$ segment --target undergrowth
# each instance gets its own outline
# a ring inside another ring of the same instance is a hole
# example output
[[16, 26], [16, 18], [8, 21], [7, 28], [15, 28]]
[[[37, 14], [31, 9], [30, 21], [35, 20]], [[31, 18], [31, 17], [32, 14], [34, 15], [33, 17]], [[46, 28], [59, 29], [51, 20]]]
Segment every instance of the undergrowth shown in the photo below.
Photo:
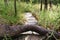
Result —
[[[14, 5], [13, 1], [9, 1], [8, 6], [5, 6], [4, 2], [2, 1], [0, 1], [0, 24], [18, 24], [22, 25], [23, 24], [25, 19], [24, 18], [24, 13], [28, 11], [32, 12], [30, 13], [36, 13], [34, 14], [38, 19], [37, 18], [38, 22], [38, 25], [40, 25], [44, 27], [45, 28], [49, 29], [50, 30], [51, 29], [57, 31], [55, 30], [60, 29], [60, 4], [57, 9], [56, 7], [54, 10], [55, 5], [54, 7], [53, 5], [53, 10], [45, 11], [44, 10], [42, 11], [41, 12], [39, 8], [40, 4], [36, 4], [28, 3], [28, 4], [25, 2], [17, 2], [17, 17], [14, 16], [15, 12], [14, 14]], [[39, 5], [39, 6], [38, 7], [38, 5]]]

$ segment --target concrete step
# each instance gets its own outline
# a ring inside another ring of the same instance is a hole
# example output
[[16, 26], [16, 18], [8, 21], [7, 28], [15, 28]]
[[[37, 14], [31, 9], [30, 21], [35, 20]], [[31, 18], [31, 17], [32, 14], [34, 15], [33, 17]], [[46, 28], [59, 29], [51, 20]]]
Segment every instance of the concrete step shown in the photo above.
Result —
[[25, 25], [33, 25], [37, 24], [37, 20], [35, 18], [32, 14], [33, 13], [26, 13], [25, 16], [26, 20]]

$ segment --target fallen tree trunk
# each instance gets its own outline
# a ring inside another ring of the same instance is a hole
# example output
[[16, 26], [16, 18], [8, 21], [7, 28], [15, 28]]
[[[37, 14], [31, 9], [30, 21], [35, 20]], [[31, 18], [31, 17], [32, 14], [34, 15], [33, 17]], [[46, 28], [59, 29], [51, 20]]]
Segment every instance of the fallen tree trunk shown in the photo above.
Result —
[[[42, 36], [46, 36], [46, 34], [51, 34], [49, 33], [53, 31], [48, 30], [36, 25], [16, 25], [12, 26], [6, 25], [0, 25], [0, 37], [8, 36], [12, 36], [19, 35], [21, 33], [28, 31], [34, 31], [38, 33]], [[60, 38], [60, 33], [54, 32], [54, 34], [56, 38]]]

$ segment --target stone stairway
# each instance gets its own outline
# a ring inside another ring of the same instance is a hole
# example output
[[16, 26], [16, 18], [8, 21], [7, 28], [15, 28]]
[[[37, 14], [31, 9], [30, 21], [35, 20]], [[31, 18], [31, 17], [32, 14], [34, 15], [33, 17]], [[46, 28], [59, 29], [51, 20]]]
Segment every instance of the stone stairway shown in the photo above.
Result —
[[25, 25], [36, 25], [37, 24], [37, 20], [36, 19], [32, 14], [33, 13], [27, 12], [29, 13], [25, 13], [25, 16], [26, 20]]
[[[37, 21], [33, 15], [31, 14], [33, 13], [28, 12], [24, 14], [26, 15], [24, 16], [26, 20], [24, 24], [25, 25], [37, 25]], [[22, 33], [23, 34], [32, 34], [32, 31], [30, 31]], [[33, 34], [37, 34], [39, 33], [33, 32]]]

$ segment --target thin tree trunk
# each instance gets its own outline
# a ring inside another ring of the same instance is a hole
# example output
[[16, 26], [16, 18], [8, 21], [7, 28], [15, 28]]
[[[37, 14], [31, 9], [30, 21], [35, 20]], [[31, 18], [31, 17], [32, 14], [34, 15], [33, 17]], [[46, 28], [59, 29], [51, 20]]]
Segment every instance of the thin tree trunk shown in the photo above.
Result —
[[49, 5], [50, 3], [50, 8], [49, 9], [53, 8], [52, 7], [52, 0], [50, 0]]
[[5, 6], [9, 5], [8, 4], [8, 0], [4, 0]]
[[44, 0], [44, 5], [45, 3], [44, 9], [47, 10], [48, 6], [48, 0]]
[[40, 10], [42, 10], [42, 0], [41, 1], [41, 5], [40, 8], [41, 6]]
[[17, 9], [16, 4], [16, 0], [14, 0], [14, 7], [15, 15], [14, 15], [16, 18], [17, 14]]

